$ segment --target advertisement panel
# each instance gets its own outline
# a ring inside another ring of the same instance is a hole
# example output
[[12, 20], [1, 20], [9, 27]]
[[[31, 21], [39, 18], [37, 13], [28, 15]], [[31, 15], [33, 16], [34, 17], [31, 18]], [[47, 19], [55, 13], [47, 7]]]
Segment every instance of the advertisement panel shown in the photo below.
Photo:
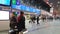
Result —
[[9, 20], [9, 11], [0, 11], [0, 20]]
[[20, 5], [20, 0], [12, 0], [12, 5]]
[[10, 6], [11, 4], [11, 0], [0, 0], [0, 5], [6, 5]]

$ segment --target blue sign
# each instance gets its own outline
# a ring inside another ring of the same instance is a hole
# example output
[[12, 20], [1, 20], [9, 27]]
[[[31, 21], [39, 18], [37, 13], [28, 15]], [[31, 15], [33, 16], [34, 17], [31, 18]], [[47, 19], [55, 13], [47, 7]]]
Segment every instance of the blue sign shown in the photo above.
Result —
[[33, 12], [38, 14], [39, 12], [40, 14], [40, 10], [38, 9], [33, 8], [28, 6], [22, 5], [12, 5], [12, 9], [13, 8], [25, 11]]

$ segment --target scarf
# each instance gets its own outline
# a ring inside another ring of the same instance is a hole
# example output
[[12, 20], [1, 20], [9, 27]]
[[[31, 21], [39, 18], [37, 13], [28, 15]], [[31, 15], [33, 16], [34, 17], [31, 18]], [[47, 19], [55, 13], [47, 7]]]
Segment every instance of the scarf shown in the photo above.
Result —
[[21, 18], [23, 15], [22, 13], [20, 16], [19, 15], [17, 19], [19, 23], [20, 20], [21, 22]]

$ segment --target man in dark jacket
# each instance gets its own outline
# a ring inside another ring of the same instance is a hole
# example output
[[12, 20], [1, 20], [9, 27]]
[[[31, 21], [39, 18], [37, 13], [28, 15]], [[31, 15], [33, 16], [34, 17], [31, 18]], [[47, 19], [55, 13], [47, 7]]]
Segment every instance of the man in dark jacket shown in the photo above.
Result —
[[20, 16], [18, 16], [18, 31], [22, 34], [24, 33], [22, 32], [21, 31], [25, 29], [25, 21], [24, 12], [21, 11], [20, 14]]

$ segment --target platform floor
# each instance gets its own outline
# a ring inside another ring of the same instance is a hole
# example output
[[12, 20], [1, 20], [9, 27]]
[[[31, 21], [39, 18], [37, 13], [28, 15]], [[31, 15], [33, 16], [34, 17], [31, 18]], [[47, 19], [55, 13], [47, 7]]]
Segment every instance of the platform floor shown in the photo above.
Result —
[[[27, 32], [24, 34], [60, 34], [60, 20], [48, 20], [44, 22], [41, 20], [40, 19], [40, 24], [37, 25], [36, 23], [29, 23], [29, 20], [26, 20], [26, 24]], [[6, 32], [0, 32], [0, 34], [8, 34], [8, 31], [4, 31]]]

